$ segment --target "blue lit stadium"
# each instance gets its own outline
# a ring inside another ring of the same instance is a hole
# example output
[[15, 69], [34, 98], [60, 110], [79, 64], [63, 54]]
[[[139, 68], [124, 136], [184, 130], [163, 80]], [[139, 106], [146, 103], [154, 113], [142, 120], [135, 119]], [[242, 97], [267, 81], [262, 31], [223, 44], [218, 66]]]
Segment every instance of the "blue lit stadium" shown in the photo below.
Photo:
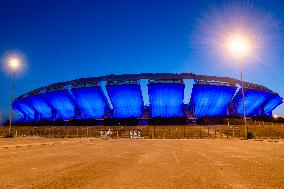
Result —
[[[83, 78], [70, 81], [57, 83], [31, 91], [17, 98], [13, 104], [13, 108], [21, 117], [20, 122], [35, 122], [45, 120], [53, 121], [60, 120], [85, 120], [92, 119], [101, 120], [114, 118], [118, 119], [127, 118], [133, 118], [141, 120], [145, 120], [157, 117], [167, 118], [176, 117], [181, 117], [189, 119], [193, 119], [211, 116], [243, 116], [241, 89], [240, 91], [241, 81], [226, 77], [221, 77], [198, 75], [190, 73], [173, 74], [169, 73], [161, 73], [157, 74], [147, 73], [142, 74], [107, 75], [99, 77]], [[267, 117], [272, 116], [272, 111], [283, 102], [283, 98], [276, 93], [263, 86], [246, 82], [244, 82], [246, 111], [248, 117], [258, 116], [261, 117]], [[140, 82], [142, 80], [147, 80], [147, 82], [149, 104], [145, 104]], [[185, 80], [190, 80], [194, 82], [191, 90], [191, 94], [185, 94]], [[185, 97], [190, 97], [189, 103], [185, 103]]]

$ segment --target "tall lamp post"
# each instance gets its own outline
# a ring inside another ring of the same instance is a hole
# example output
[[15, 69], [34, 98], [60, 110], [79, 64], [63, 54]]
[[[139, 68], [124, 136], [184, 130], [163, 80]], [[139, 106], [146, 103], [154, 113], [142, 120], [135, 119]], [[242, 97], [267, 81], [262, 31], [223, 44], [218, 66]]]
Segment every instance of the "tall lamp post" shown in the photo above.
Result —
[[241, 82], [242, 98], [243, 114], [244, 125], [245, 135], [246, 140], [247, 138], [247, 129], [248, 131], [247, 127], [246, 112], [245, 97], [244, 93], [244, 89], [243, 74], [243, 66], [241, 60], [240, 63], [240, 74]]
[[21, 63], [21, 61], [19, 57], [12, 57], [8, 58], [8, 65], [11, 70], [13, 74], [12, 79], [12, 94], [10, 110], [10, 119], [9, 130], [9, 134], [11, 134], [12, 123], [13, 111], [14, 94], [15, 90], [15, 80], [16, 72], [19, 68]]
[[250, 44], [248, 39], [245, 35], [239, 34], [235, 34], [228, 38], [227, 45], [229, 52], [233, 58], [234, 58], [238, 61], [240, 70], [241, 87], [242, 97], [243, 117], [244, 123], [245, 137], [247, 140], [247, 133], [248, 129], [247, 128], [246, 111], [245, 98], [244, 89], [243, 72], [243, 59], [249, 54], [250, 48]]

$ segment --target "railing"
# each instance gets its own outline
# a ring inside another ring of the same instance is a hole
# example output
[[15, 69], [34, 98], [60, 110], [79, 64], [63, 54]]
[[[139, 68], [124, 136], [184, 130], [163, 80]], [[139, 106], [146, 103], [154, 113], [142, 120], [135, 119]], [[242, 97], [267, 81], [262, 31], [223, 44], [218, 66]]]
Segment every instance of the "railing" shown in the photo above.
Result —
[[[116, 133], [115, 137], [126, 137], [133, 131], [138, 129], [141, 134], [141, 138], [160, 139], [182, 139], [184, 138], [189, 139], [212, 138], [220, 139], [223, 138], [244, 138], [244, 125], [222, 125], [200, 126], [185, 125], [183, 126], [150, 126], [146, 126], [88, 126], [90, 127], [82, 126], [42, 126], [38, 127], [22, 126], [24, 127], [19, 126], [13, 127], [12, 130], [14, 136], [37, 136], [53, 138], [68, 138], [91, 137], [100, 137], [100, 131], [110, 131]], [[283, 124], [260, 124], [256, 125], [249, 125], [248, 127], [249, 137], [259, 139], [268, 138], [284, 138], [284, 128]], [[0, 127], [0, 136], [4, 137], [9, 132], [8, 127]]]

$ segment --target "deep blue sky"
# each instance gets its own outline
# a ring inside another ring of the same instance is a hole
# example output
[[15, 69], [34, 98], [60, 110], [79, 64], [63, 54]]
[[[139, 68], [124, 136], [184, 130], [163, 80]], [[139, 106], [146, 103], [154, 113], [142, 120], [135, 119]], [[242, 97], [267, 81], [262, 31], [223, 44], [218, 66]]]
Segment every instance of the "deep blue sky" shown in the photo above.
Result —
[[[228, 1], [185, 0], [181, 1], [175, 0], [124, 0], [120, 1], [98, 0], [81, 1], [77, 0], [0, 0], [0, 56], [10, 50], [16, 50], [25, 54], [29, 68], [16, 80], [16, 97], [29, 91], [55, 82], [71, 80], [79, 77], [98, 76], [108, 74], [137, 73], [148, 72], [188, 72], [202, 74], [235, 77], [239, 77], [237, 70], [220, 69], [220, 65], [214, 66], [217, 60], [206, 62], [202, 59], [203, 54], [198, 54], [192, 38], [198, 18], [212, 5], [220, 5]], [[249, 66], [244, 76], [246, 81], [262, 84], [284, 96], [284, 78], [283, 74], [284, 66], [284, 54], [279, 53], [272, 64], [251, 70]], [[0, 77], [0, 111], [5, 117], [8, 113], [11, 91], [11, 78], [2, 71]], [[284, 1], [276, 0], [259, 0], [252, 3], [256, 7], [272, 13], [280, 21], [284, 21]], [[276, 109], [275, 113], [284, 117], [284, 104]], [[278, 42], [284, 46], [284, 41], [281, 37]]]

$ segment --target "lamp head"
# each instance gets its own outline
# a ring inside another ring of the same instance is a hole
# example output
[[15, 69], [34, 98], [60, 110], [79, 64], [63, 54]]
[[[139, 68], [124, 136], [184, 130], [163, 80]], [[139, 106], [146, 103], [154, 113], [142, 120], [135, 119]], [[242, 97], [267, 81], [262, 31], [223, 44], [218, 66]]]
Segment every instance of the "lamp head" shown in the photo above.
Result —
[[249, 39], [245, 35], [239, 34], [235, 34], [228, 37], [226, 43], [228, 44], [226, 44], [228, 52], [233, 58], [240, 59], [244, 58], [249, 55], [251, 49], [251, 45]]
[[20, 59], [17, 57], [11, 57], [10, 59], [9, 57], [8, 64], [9, 62], [9, 66], [13, 71], [17, 71], [15, 70], [19, 69], [20, 65]]

